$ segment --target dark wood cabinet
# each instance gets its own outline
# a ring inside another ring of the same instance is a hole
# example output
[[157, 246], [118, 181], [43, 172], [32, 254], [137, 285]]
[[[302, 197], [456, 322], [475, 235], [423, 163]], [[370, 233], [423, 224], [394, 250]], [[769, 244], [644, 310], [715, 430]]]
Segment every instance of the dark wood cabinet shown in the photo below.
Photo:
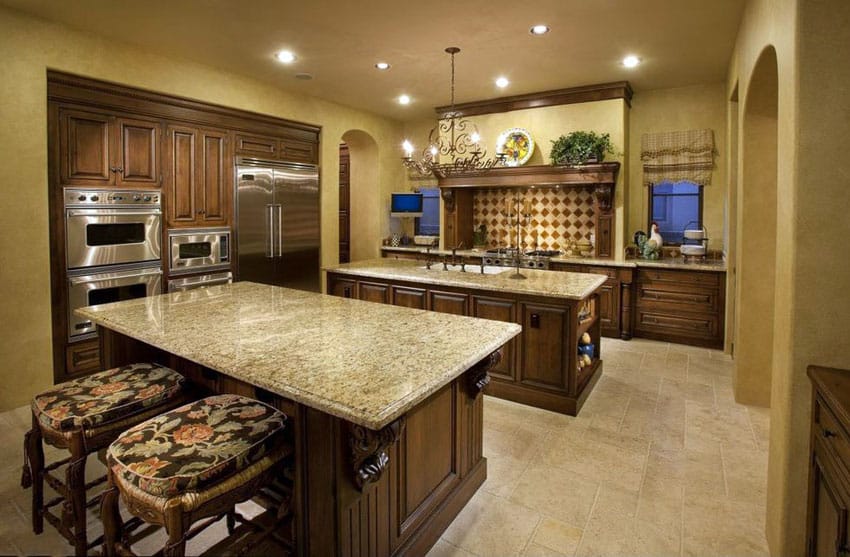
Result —
[[318, 163], [318, 144], [314, 141], [288, 137], [275, 137], [237, 133], [234, 137], [236, 154], [269, 159], [275, 159], [293, 163], [314, 164]]
[[627, 340], [632, 337], [631, 302], [631, 292], [634, 270], [628, 267], [589, 265], [574, 263], [553, 262], [549, 268], [556, 271], [600, 274], [609, 277], [596, 293], [600, 296], [598, 310], [602, 336]]
[[107, 113], [69, 108], [60, 108], [59, 115], [60, 181], [62, 185], [70, 185], [96, 187], [106, 186], [127, 187], [158, 187], [160, 183], [160, 149], [161, 127], [159, 121], [122, 117]]
[[339, 234], [339, 263], [345, 263], [350, 261], [350, 153], [347, 145], [341, 144], [339, 150]]
[[807, 516], [807, 557], [845, 556], [850, 554], [850, 544], [848, 538], [848, 507], [850, 503], [850, 406], [850, 371], [810, 366], [808, 372], [814, 386], [811, 429], [809, 488]]
[[256, 136], [236, 133], [235, 136], [235, 152], [238, 154], [273, 159], [277, 158], [279, 151], [279, 141], [277, 138]]
[[[447, 313], [521, 324], [523, 332], [503, 346], [501, 362], [489, 371], [491, 380], [486, 392], [490, 395], [566, 414], [576, 415], [602, 373], [600, 346], [599, 296], [595, 293], [582, 302], [553, 297], [513, 295], [470, 287], [438, 286], [416, 282], [373, 279], [352, 274], [329, 271], [327, 275], [327, 292], [333, 295]], [[583, 332], [588, 332], [596, 349], [592, 365], [578, 366], [578, 340]], [[585, 304], [589, 307], [588, 317], [583, 321], [578, 320], [579, 307]]]
[[308, 164], [314, 164], [318, 163], [318, 145], [314, 142], [285, 137], [280, 140], [280, 151], [279, 158], [284, 161]]
[[723, 348], [724, 337], [725, 285], [725, 273], [717, 272], [668, 269], [639, 268], [637, 272], [634, 328], [636, 336], [671, 342], [716, 348]]
[[[487, 319], [508, 322], [517, 322], [517, 304], [510, 300], [498, 299], [472, 295], [472, 316]], [[516, 352], [517, 342], [516, 337], [504, 346], [501, 362], [489, 371], [491, 375], [512, 381], [516, 380]]]
[[176, 227], [227, 226], [230, 222], [232, 191], [232, 163], [228, 150], [227, 131], [207, 129], [178, 125], [170, 125], [167, 130], [164, 191], [168, 226]]
[[66, 349], [66, 370], [68, 376], [76, 376], [94, 372], [99, 370], [100, 360], [100, 353], [97, 338], [85, 341], [69, 344]]

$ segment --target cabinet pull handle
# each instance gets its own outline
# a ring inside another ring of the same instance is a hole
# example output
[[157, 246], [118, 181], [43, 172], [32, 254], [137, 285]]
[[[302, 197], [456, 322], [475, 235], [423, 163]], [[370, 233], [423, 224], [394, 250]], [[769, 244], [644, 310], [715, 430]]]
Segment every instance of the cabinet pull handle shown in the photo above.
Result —
[[822, 432], [824, 438], [836, 437], [837, 435], [835, 432], [830, 430], [826, 428], [824, 428]]
[[530, 327], [533, 328], [540, 328], [540, 318], [539, 314], [533, 312], [530, 316]]
[[343, 297], [347, 298], [351, 298], [351, 287], [346, 286], [346, 287], [343, 288]]

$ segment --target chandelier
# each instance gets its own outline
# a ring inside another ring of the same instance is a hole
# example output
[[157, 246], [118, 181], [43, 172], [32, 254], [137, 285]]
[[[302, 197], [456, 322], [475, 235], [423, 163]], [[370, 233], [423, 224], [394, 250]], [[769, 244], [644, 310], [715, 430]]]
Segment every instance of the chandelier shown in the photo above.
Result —
[[481, 138], [475, 125], [471, 122], [462, 118], [462, 114], [455, 111], [455, 55], [461, 50], [456, 47], [449, 47], [444, 50], [451, 56], [451, 107], [449, 112], [444, 114], [429, 134], [427, 147], [423, 149], [421, 159], [413, 159], [414, 146], [406, 139], [402, 146], [406, 154], [402, 159], [404, 166], [417, 172], [424, 176], [432, 174], [439, 178], [443, 178], [460, 173], [485, 171], [503, 163], [506, 157], [499, 147], [494, 158], [487, 158], [487, 152], [481, 145]]

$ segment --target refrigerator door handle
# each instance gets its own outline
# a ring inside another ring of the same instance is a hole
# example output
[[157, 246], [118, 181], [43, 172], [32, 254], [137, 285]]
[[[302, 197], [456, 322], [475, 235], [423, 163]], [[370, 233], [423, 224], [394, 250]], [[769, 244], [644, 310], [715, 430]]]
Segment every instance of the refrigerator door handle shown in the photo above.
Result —
[[270, 259], [274, 257], [274, 237], [273, 233], [274, 213], [274, 206], [270, 204], [266, 206], [266, 230], [267, 228], [266, 237], [266, 257]]
[[282, 206], [283, 205], [279, 204], [276, 206], [277, 210], [277, 232], [278, 236], [277, 245], [277, 255], [282, 258], [283, 254], [283, 213]]

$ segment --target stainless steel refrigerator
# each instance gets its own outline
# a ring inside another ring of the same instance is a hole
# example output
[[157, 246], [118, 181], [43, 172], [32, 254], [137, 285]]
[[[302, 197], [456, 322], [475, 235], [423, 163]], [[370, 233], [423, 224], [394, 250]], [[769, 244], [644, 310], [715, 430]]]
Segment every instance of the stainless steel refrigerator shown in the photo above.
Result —
[[238, 279], [314, 291], [320, 291], [319, 247], [320, 243], [320, 216], [318, 170], [314, 165], [289, 164], [255, 159], [242, 158], [237, 160], [236, 211], [237, 222], [236, 237], [238, 260]]

